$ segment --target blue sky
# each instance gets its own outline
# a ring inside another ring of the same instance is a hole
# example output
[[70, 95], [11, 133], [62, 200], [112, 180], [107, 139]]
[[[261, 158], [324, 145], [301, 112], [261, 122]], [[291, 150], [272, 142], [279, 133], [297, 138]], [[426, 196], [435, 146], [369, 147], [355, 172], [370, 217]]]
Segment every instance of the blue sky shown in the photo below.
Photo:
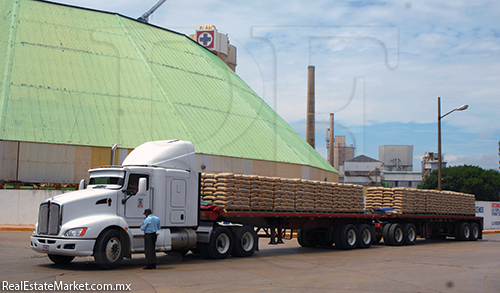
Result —
[[[499, 112], [500, 106], [500, 1], [294, 1], [231, 1], [221, 0], [189, 1], [168, 0], [150, 19], [150, 23], [191, 35], [200, 25], [214, 24], [220, 32], [228, 34], [231, 43], [238, 47], [238, 64], [236, 72], [293, 127], [305, 138], [307, 65], [316, 66], [316, 149], [325, 156], [325, 134], [330, 112], [335, 113], [335, 135], [346, 135], [347, 143], [356, 145], [356, 155], [364, 154], [378, 160], [378, 147], [382, 145], [401, 144], [414, 146], [414, 170], [420, 170], [420, 161], [426, 151], [437, 151], [437, 97], [441, 97], [442, 114], [465, 104], [471, 105], [466, 111], [453, 113], [443, 119], [443, 152], [449, 165], [471, 164], [490, 169], [498, 169], [498, 142], [500, 138]], [[154, 0], [133, 1], [129, 0], [67, 0], [59, 2], [120, 13], [134, 18], [140, 16], [158, 1]]]

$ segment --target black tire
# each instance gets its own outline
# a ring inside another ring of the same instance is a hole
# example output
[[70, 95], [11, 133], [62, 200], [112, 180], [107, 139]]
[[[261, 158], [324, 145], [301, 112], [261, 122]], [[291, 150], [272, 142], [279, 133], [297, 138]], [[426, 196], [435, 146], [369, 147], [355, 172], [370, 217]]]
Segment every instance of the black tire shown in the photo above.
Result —
[[197, 245], [197, 249], [198, 251], [202, 256], [203, 257], [208, 259], [211, 258], [208, 253], [207, 250], [208, 243], [198, 243]]
[[404, 239], [403, 245], [412, 245], [415, 243], [417, 236], [417, 231], [415, 225], [411, 223], [407, 223], [403, 225]]
[[340, 249], [341, 248], [340, 239], [340, 232], [343, 226], [344, 225], [338, 225], [340, 226], [336, 226], [334, 230], [333, 238], [335, 246]]
[[356, 248], [358, 244], [358, 232], [355, 226], [351, 224], [341, 226], [339, 231], [338, 240], [341, 248], [345, 250], [348, 250]]
[[298, 229], [297, 236], [298, 243], [303, 247], [317, 247], [319, 244], [319, 239], [311, 230], [307, 229]]
[[48, 257], [53, 263], [58, 264], [68, 264], [76, 257], [72, 256], [66, 256], [58, 255], [48, 254]]
[[[233, 245], [233, 239], [231, 231], [227, 227], [219, 226], [214, 229], [210, 238], [210, 242], [205, 245], [206, 254], [213, 259], [225, 259], [231, 254]], [[201, 252], [201, 246], [200, 249]]]
[[372, 227], [370, 225], [366, 224], [362, 224], [357, 227], [358, 233], [358, 247], [361, 248], [369, 248], [371, 245], [374, 238], [373, 231]]
[[383, 230], [382, 236], [383, 234], [384, 244], [387, 245], [391, 245], [389, 239], [389, 230], [392, 224], [393, 223], [386, 223], [384, 226], [382, 232]]
[[238, 227], [233, 229], [234, 242], [232, 250], [231, 255], [238, 257], [247, 257], [253, 255], [253, 254], [257, 248], [258, 244], [258, 236], [253, 227], [249, 226]]
[[403, 244], [404, 240], [404, 232], [403, 227], [401, 224], [397, 223], [393, 223], [390, 227], [388, 233], [388, 237], [390, 245], [395, 246], [400, 246]]
[[480, 233], [479, 225], [477, 223], [473, 222], [469, 224], [470, 226], [470, 235], [469, 240], [473, 241], [477, 241], [479, 239]]
[[118, 267], [121, 263], [123, 259], [124, 254], [125, 246], [120, 236], [120, 232], [115, 229], [111, 229], [103, 232], [98, 238], [95, 245], [94, 250], [94, 258], [96, 262], [101, 268], [106, 269], [113, 269]]
[[460, 241], [466, 241], [470, 239], [471, 234], [471, 230], [470, 225], [466, 222], [460, 222], [462, 223], [457, 223], [457, 225], [455, 227], [455, 238]]

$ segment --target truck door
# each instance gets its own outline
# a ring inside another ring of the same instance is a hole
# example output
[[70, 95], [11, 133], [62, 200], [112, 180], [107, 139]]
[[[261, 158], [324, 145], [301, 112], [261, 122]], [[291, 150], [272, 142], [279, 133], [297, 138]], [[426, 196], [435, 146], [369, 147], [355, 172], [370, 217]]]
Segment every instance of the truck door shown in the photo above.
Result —
[[[127, 185], [126, 197], [133, 196], [125, 203], [125, 217], [129, 220], [129, 224], [132, 226], [140, 225], [144, 218], [144, 209], [148, 208], [152, 208], [152, 188], [150, 188], [150, 174], [143, 174], [131, 173]], [[138, 189], [138, 184], [139, 178], [147, 178], [147, 191], [144, 196], [140, 196], [136, 194]], [[152, 213], [155, 213], [154, 208]]]
[[187, 184], [186, 180], [182, 179], [172, 179], [170, 186], [170, 209], [169, 207], [170, 214], [169, 219], [171, 224], [178, 225], [182, 225], [186, 222], [186, 212], [185, 208], [186, 202], [186, 192]]

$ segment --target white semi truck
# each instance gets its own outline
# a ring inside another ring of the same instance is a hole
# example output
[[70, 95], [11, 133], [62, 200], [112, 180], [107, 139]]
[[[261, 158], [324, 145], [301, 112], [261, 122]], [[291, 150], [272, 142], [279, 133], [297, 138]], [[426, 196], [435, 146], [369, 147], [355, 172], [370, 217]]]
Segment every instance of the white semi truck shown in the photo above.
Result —
[[389, 214], [294, 212], [251, 210], [224, 210], [216, 206], [201, 207], [201, 175], [198, 171], [194, 145], [190, 142], [177, 140], [147, 142], [131, 152], [120, 166], [91, 168], [87, 187], [81, 182], [79, 191], [63, 194], [42, 202], [39, 211], [38, 222], [31, 238], [31, 248], [38, 252], [47, 254], [51, 261], [58, 264], [70, 263], [76, 256], [92, 256], [101, 267], [109, 269], [119, 266], [124, 257], [130, 258], [133, 253], [144, 253], [143, 233], [140, 229], [145, 208], [150, 208], [161, 220], [161, 228], [158, 232], [156, 250], [165, 252], [174, 251], [184, 253], [191, 249], [199, 252], [207, 258], [222, 259], [230, 255], [243, 257], [251, 256], [258, 247], [258, 236], [256, 231], [261, 228], [268, 229], [271, 239], [270, 244], [282, 243], [286, 229], [296, 230], [299, 244], [305, 247], [330, 246], [334, 245], [342, 249], [367, 248], [383, 237], [386, 245], [412, 245], [419, 235], [426, 238], [454, 237], [458, 240], [476, 240], [482, 238], [483, 219], [473, 216]]

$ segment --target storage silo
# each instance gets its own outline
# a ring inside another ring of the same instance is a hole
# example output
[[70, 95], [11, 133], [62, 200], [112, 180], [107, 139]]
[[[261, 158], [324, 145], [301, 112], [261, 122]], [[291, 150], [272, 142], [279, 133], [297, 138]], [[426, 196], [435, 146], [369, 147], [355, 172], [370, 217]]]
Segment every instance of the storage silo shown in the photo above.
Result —
[[379, 147], [379, 159], [382, 163], [381, 169], [387, 171], [412, 171], [413, 167], [413, 145], [383, 145]]

